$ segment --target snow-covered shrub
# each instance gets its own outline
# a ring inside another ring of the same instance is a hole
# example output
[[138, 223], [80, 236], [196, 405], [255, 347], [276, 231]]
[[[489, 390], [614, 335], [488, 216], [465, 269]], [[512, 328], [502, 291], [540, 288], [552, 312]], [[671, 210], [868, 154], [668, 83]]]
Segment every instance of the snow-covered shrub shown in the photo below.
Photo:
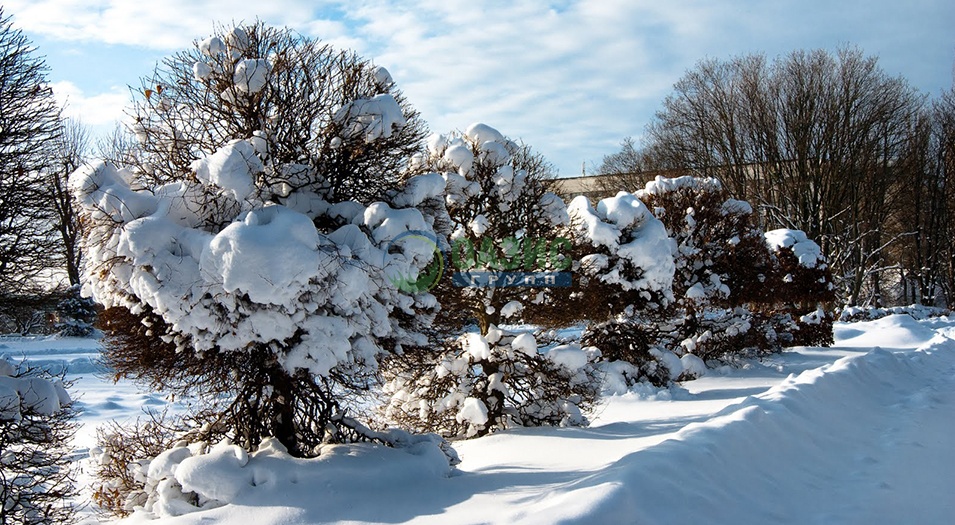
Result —
[[486, 279], [478, 285], [461, 285], [472, 275], [503, 275], [507, 272], [556, 272], [570, 268], [569, 246], [565, 246], [559, 230], [568, 220], [565, 203], [548, 188], [548, 180], [554, 176], [552, 166], [528, 146], [516, 143], [486, 124], [474, 123], [463, 132], [431, 135], [427, 140], [427, 150], [418, 154], [413, 161], [414, 170], [439, 172], [446, 182], [444, 196], [445, 216], [440, 218], [440, 233], [447, 234], [448, 268], [434, 292], [443, 306], [437, 322], [458, 333], [466, 322], [475, 321], [485, 334], [490, 325], [519, 321], [530, 301], [540, 302], [547, 294], [548, 288], [528, 286], [486, 286]]
[[[613, 391], [619, 393], [627, 387], [640, 382], [647, 382], [657, 386], [665, 386], [682, 375], [682, 367], [673, 367], [673, 362], [663, 359], [665, 350], [656, 345], [653, 336], [652, 327], [622, 320], [614, 320], [591, 324], [582, 335], [581, 344], [600, 349], [601, 360], [599, 366], [602, 373], [613, 376], [608, 387]], [[618, 382], [623, 388], [617, 386]]]
[[883, 308], [875, 308], [847, 307], [843, 308], [839, 314], [838, 320], [845, 322], [852, 322], [873, 320], [892, 315], [903, 314], [908, 315], [917, 320], [922, 320], [937, 317], [948, 316], [952, 314], [951, 310], [944, 308], [913, 304], [913, 305]]
[[487, 334], [467, 333], [450, 342], [437, 358], [429, 353], [418, 352], [396, 359], [387, 370], [391, 380], [386, 386], [390, 399], [385, 411], [386, 417], [416, 431], [434, 432], [447, 437], [468, 437], [485, 435], [493, 430], [517, 426], [580, 425], [586, 423], [586, 412], [592, 408], [598, 397], [599, 383], [593, 363], [594, 353], [574, 345], [562, 345], [542, 351], [532, 333], [511, 333], [492, 325]]
[[581, 344], [599, 348], [602, 370], [627, 383], [646, 381], [661, 385], [680, 375], [680, 370], [671, 370], [657, 346], [656, 327], [638, 321], [643, 312], [664, 309], [673, 301], [672, 286], [674, 263], [672, 244], [663, 225], [635, 195], [621, 191], [616, 196], [600, 200], [594, 207], [585, 197], [577, 197], [568, 205], [571, 219], [569, 231], [573, 241], [575, 288], [562, 307], [572, 309], [590, 323], [582, 336]]
[[57, 304], [56, 309], [58, 320], [55, 327], [59, 335], [69, 337], [88, 337], [93, 333], [97, 312], [95, 303], [90, 298], [81, 296], [81, 287], [77, 285], [69, 288], [64, 298]]
[[15, 366], [0, 358], [0, 524], [27, 524], [70, 523], [74, 521], [75, 509], [70, 499], [78, 494], [71, 465], [71, 442], [75, 429], [72, 401], [61, 378], [53, 377], [40, 370]]
[[831, 296], [831, 287], [827, 269], [817, 246], [798, 232], [788, 237], [781, 232], [765, 234], [758, 226], [751, 206], [746, 202], [733, 199], [717, 180], [685, 176], [671, 179], [658, 177], [637, 194], [664, 224], [676, 244], [674, 255], [676, 270], [673, 283], [674, 302], [669, 308], [647, 312], [647, 322], [657, 328], [658, 342], [680, 354], [687, 352], [708, 360], [740, 353], [777, 351], [782, 345], [803, 344], [823, 344], [831, 339], [831, 320], [817, 305]]
[[789, 229], [776, 229], [765, 233], [764, 238], [773, 255], [773, 271], [768, 283], [769, 296], [777, 314], [788, 314], [792, 319], [789, 332], [792, 336], [791, 345], [828, 346], [833, 343], [832, 324], [834, 320], [830, 305], [835, 299], [835, 287], [831, 272], [819, 246], [802, 231]]
[[671, 288], [674, 270], [672, 244], [663, 225], [635, 195], [621, 191], [616, 196], [600, 200], [594, 208], [584, 196], [576, 197], [569, 205], [570, 225], [568, 230], [573, 239], [574, 270], [578, 275], [577, 294], [574, 298], [588, 305], [587, 318], [600, 321], [620, 316], [629, 317], [637, 310], [663, 308], [673, 300]]
[[177, 443], [189, 427], [181, 420], [168, 417], [166, 413], [149, 413], [147, 418], [128, 423], [111, 422], [95, 431], [97, 444], [89, 452], [91, 466], [95, 476], [92, 488], [92, 501], [106, 511], [116, 516], [126, 516], [145, 504], [148, 498], [145, 478], [141, 474], [143, 468], [154, 458]]
[[[386, 418], [407, 427], [457, 437], [469, 437], [516, 425], [584, 424], [583, 413], [594, 403], [598, 381], [589, 363], [565, 362], [538, 351], [538, 342], [532, 334], [511, 334], [497, 328], [502, 322], [541, 321], [543, 309], [555, 315], [577, 314], [550, 307], [562, 291], [544, 286], [544, 275], [571, 270], [570, 240], [559, 236], [568, 219], [564, 202], [546, 188], [551, 167], [525, 145], [519, 145], [486, 124], [473, 124], [462, 133], [430, 136], [427, 150], [415, 158], [415, 169], [439, 171], [445, 182], [443, 217], [435, 217], [439, 232], [448, 236], [449, 266], [433, 291], [441, 306], [431, 342], [444, 350], [417, 349], [392, 357], [383, 371], [391, 398], [385, 410]], [[504, 286], [507, 280], [528, 277], [535, 280], [533, 285]], [[479, 333], [469, 332], [471, 323], [478, 325]]]
[[413, 278], [434, 258], [433, 246], [417, 242], [391, 243], [405, 233], [431, 231], [431, 220], [414, 207], [444, 190], [441, 177], [404, 179], [399, 170], [406, 152], [416, 149], [420, 132], [412, 111], [399, 101], [388, 73], [346, 53], [338, 53], [287, 30], [276, 30], [258, 25], [215, 36], [168, 60], [155, 89], [136, 105], [140, 148], [132, 167], [120, 167], [101, 162], [80, 168], [69, 179], [87, 225], [84, 241], [86, 260], [84, 290], [106, 308], [107, 360], [118, 375], [140, 379], [158, 389], [197, 395], [206, 403], [210, 435], [225, 434], [239, 445], [253, 450], [264, 436], [275, 436], [294, 456], [314, 455], [324, 440], [349, 438], [352, 433], [329, 423], [347, 409], [361, 410], [355, 396], [372, 387], [381, 355], [427, 342], [418, 329], [428, 323], [436, 300], [429, 294], [408, 295], [397, 288], [393, 274]]

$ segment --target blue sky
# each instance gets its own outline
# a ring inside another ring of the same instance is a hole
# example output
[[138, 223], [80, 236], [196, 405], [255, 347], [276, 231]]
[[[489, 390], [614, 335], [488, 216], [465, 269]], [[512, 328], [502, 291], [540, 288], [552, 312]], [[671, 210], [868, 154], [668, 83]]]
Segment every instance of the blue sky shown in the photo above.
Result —
[[673, 84], [699, 60], [762, 52], [771, 58], [798, 49], [836, 49], [853, 45], [878, 58], [887, 74], [904, 76], [914, 87], [931, 96], [951, 87], [955, 62], [955, 3], [951, 0], [828, 0], [774, 1], [658, 0], [526, 1], [424, 0], [396, 1], [374, 0], [273, 0], [256, 2], [183, 0], [136, 2], [128, 0], [5, 0], [3, 9], [45, 55], [56, 94], [69, 102], [68, 113], [82, 119], [96, 134], [111, 130], [131, 96], [126, 86], [135, 85], [164, 57], [210, 34], [215, 25], [259, 19], [353, 50], [389, 69], [399, 86], [435, 132], [445, 132], [481, 121], [529, 144], [556, 165], [563, 176], [574, 176], [616, 150], [624, 136], [639, 137]]

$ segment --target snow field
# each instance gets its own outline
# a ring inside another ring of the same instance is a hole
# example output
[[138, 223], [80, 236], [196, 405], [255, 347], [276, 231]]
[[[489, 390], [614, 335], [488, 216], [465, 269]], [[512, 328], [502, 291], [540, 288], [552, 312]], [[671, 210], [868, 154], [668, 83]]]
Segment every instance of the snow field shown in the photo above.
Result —
[[[668, 389], [640, 388], [607, 398], [588, 428], [525, 428], [454, 444], [463, 462], [451, 471], [439, 449], [426, 441], [397, 450], [368, 444], [330, 447], [322, 457], [309, 460], [293, 459], [274, 446], [245, 455], [224, 444], [211, 454], [173, 461], [168, 476], [221, 501], [218, 507], [163, 518], [141, 512], [120, 523], [179, 524], [251, 523], [274, 524], [352, 523], [756, 523], [948, 523], [955, 512], [950, 496], [955, 480], [955, 318], [918, 321], [902, 314], [868, 322], [836, 325], [836, 346], [831, 349], [795, 348], [760, 362], [709, 370], [705, 377]], [[86, 428], [118, 413], [134, 419], [140, 400], [162, 401], [156, 394], [139, 394], [127, 383], [111, 385], [84, 373], [71, 393], [78, 398]], [[86, 347], [67, 355], [69, 344], [88, 340], [49, 339], [53, 355], [43, 356], [44, 341], [4, 341], [6, 355], [40, 359], [82, 353]], [[76, 444], [88, 440], [93, 432], [84, 427]]]

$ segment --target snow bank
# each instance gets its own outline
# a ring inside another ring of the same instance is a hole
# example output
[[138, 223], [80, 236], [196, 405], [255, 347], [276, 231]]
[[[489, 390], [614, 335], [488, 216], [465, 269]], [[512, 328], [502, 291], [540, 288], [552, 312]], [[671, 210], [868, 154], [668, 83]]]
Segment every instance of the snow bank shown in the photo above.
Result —
[[835, 323], [834, 328], [834, 333], [840, 347], [847, 347], [864, 348], [876, 346], [887, 348], [911, 348], [925, 344], [935, 336], [936, 332], [930, 327], [906, 314], [894, 314], [872, 321], [849, 323]]
[[[546, 501], [524, 508], [528, 516], [548, 516], [531, 522], [558, 521], [600, 523], [692, 523], [704, 516], [709, 523], [808, 523], [812, 522], [897, 523], [914, 519], [947, 519], [952, 505], [938, 505], [937, 498], [955, 482], [949, 467], [933, 467], [933, 455], [917, 453], [930, 471], [916, 488], [895, 490], [898, 477], [915, 479], [919, 474], [903, 463], [880, 468], [878, 458], [902, 446], [917, 452], [922, 445], [897, 434], [902, 420], [925, 416], [934, 439], [952, 426], [937, 409], [944, 391], [948, 403], [955, 402], [955, 388], [950, 371], [955, 370], [955, 341], [938, 335], [914, 353], [893, 353], [877, 349], [866, 355], [851, 357], [789, 378], [780, 385], [726, 409], [705, 423], [691, 424], [660, 445], [626, 456], [565, 489], [558, 489]], [[857, 494], [859, 469], [879, 471], [872, 483], [884, 478], [883, 485]]]

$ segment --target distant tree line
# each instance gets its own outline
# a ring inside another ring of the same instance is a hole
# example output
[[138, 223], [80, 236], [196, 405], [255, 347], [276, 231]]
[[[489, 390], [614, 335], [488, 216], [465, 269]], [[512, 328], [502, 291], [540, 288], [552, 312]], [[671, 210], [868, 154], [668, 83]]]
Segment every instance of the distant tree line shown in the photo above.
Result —
[[603, 189], [633, 191], [662, 172], [718, 178], [735, 197], [753, 203], [765, 228], [786, 227], [803, 230], [820, 244], [834, 271], [839, 301], [845, 305], [878, 306], [896, 304], [952, 305], [955, 290], [955, 237], [951, 218], [955, 197], [955, 87], [932, 100], [909, 85], [905, 79], [887, 75], [875, 59], [856, 49], [843, 49], [834, 54], [822, 50], [794, 52], [769, 62], [764, 55], [746, 55], [727, 60], [709, 59], [701, 61], [676, 83], [638, 145], [631, 137], [623, 140], [621, 150], [604, 158], [598, 172], [610, 176]]

